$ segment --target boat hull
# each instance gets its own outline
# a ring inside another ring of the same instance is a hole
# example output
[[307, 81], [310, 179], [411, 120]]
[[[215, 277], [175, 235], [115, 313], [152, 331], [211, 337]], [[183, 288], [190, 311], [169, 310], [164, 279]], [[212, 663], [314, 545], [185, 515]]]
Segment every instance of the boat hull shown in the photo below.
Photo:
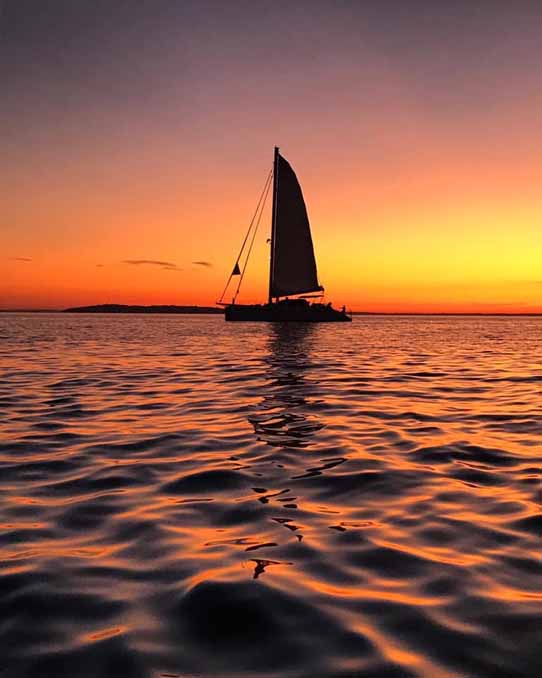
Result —
[[254, 305], [230, 305], [225, 307], [225, 321], [232, 321], [288, 322], [351, 322], [351, 317], [344, 312], [323, 304], [300, 304], [293, 302], [279, 302], [270, 304]]

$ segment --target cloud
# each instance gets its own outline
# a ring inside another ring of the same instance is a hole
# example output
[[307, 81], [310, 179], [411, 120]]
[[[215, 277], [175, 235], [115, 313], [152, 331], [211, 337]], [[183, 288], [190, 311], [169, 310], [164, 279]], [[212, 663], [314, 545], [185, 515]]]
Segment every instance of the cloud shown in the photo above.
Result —
[[210, 262], [206, 261], [193, 261], [192, 264], [198, 265], [204, 267], [208, 267], [208, 268], [212, 267], [212, 264]]
[[27, 262], [31, 262], [32, 260], [31, 258], [23, 257], [10, 257], [10, 260], [15, 261]]
[[102, 264], [96, 264], [96, 267], [104, 267], [104, 265]]
[[174, 263], [165, 261], [156, 260], [152, 260], [138, 259], [134, 260], [130, 259], [131, 260], [123, 260], [122, 264], [125, 263], [131, 265], [149, 265], [156, 266], [160, 267], [165, 270], [180, 271], [183, 270]]

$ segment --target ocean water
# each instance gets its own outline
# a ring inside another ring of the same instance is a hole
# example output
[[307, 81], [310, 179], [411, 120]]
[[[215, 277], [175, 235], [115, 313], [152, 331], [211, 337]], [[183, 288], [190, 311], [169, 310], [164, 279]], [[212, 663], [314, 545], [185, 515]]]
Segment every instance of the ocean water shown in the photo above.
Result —
[[0, 331], [0, 675], [4, 678], [44, 677], [352, 677], [509, 678], [542, 675], [542, 519], [540, 498], [542, 415], [542, 318], [357, 317], [351, 325], [226, 324], [221, 317], [1, 314]]

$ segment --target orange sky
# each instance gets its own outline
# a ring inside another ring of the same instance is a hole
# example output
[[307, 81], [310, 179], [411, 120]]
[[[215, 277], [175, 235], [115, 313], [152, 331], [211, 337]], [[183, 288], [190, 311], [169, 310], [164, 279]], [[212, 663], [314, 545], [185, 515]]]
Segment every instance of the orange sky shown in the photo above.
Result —
[[[13, 94], [0, 104], [0, 114], [7, 140], [0, 164], [2, 194], [0, 308], [52, 308], [95, 303], [138, 303], [213, 304], [230, 272], [271, 163], [275, 143], [296, 171], [304, 191], [311, 223], [320, 279], [333, 303], [367, 311], [542, 312], [541, 144], [540, 50], [531, 12], [510, 14], [495, 4], [472, 10], [467, 2], [443, 11], [415, 1], [413, 14], [313, 2], [311, 12], [269, 4], [264, 22], [248, 2], [229, 7], [208, 3], [157, 3], [161, 10], [84, 16], [61, 3], [50, 13], [27, 16], [12, 3], [3, 18], [2, 76]], [[269, 222], [267, 209], [239, 301], [261, 301], [266, 298]], [[171, 262], [173, 266], [126, 261]]]

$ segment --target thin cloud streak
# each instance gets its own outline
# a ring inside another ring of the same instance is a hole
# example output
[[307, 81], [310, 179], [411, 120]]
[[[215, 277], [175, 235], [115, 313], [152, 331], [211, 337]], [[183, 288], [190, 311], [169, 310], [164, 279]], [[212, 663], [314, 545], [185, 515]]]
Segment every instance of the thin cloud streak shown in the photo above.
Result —
[[32, 260], [31, 258], [23, 257], [10, 257], [9, 259], [13, 261], [27, 262], [31, 262]]
[[212, 268], [212, 264], [210, 262], [206, 261], [193, 261], [192, 264], [204, 267]]
[[148, 265], [157, 266], [163, 269], [163, 270], [182, 271], [175, 263], [171, 262], [156, 260], [152, 260], [138, 259], [134, 260], [130, 259], [131, 260], [123, 260], [122, 264], [123, 263], [136, 266], [141, 265]]

